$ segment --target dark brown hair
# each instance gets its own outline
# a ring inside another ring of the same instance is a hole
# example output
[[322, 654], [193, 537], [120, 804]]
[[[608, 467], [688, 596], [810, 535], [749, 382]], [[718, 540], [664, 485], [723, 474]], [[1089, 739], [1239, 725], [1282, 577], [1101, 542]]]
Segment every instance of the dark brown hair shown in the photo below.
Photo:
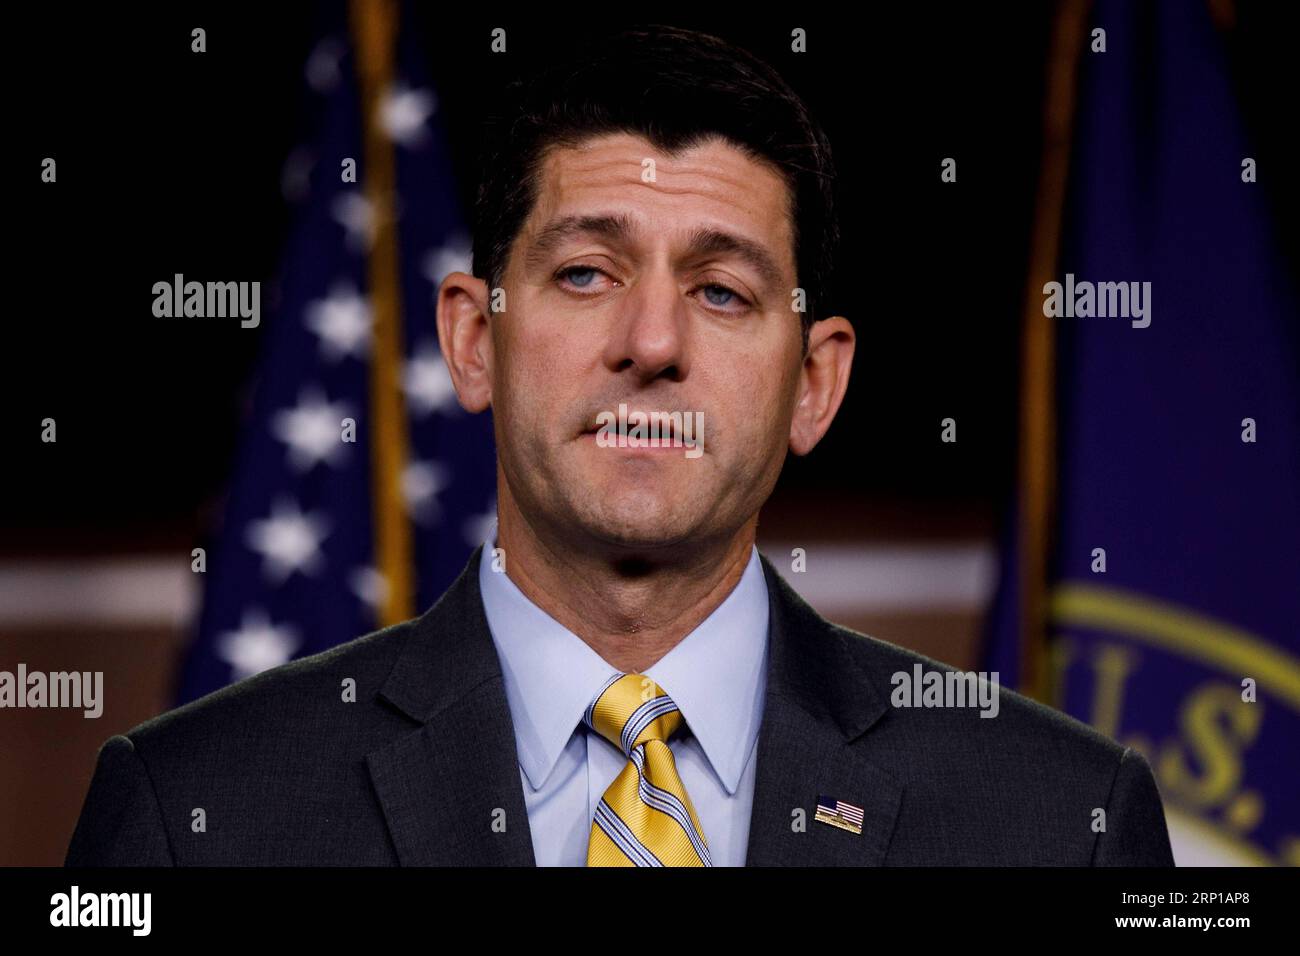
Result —
[[578, 54], [510, 84], [485, 123], [480, 178], [474, 212], [473, 271], [495, 288], [500, 285], [513, 243], [535, 203], [539, 170], [549, 148], [574, 145], [605, 133], [626, 132], [643, 136], [657, 148], [671, 154], [719, 135], [756, 160], [770, 164], [789, 186], [798, 285], [806, 291], [807, 307], [801, 318], [805, 351], [809, 326], [822, 316], [839, 233], [834, 214], [834, 172], [829, 141], [798, 97], [772, 67], [747, 52], [714, 37], [676, 27], [652, 26], [632, 29], [584, 48]]

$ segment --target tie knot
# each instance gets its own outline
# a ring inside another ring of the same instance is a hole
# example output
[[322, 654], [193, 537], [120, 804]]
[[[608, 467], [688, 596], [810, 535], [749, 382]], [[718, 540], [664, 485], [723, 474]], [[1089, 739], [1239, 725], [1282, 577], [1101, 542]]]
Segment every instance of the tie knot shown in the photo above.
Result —
[[667, 741], [683, 721], [680, 711], [669, 696], [651, 678], [638, 674], [619, 674], [610, 678], [585, 711], [584, 722], [630, 757], [635, 747], [650, 740]]

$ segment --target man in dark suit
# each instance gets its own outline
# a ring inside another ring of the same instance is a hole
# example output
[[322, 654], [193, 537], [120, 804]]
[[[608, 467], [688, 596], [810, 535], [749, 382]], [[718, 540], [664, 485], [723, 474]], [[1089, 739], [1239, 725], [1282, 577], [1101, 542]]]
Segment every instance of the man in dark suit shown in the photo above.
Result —
[[[844, 317], [824, 315], [823, 293], [836, 239], [829, 144], [800, 101], [768, 65], [701, 34], [659, 28], [629, 33], [513, 87], [490, 132], [475, 214], [474, 275], [452, 273], [439, 290], [439, 341], [461, 404], [472, 413], [492, 407], [498, 450], [498, 527], [444, 596], [423, 616], [272, 670], [156, 718], [106, 742], [68, 853], [68, 864], [240, 865], [1172, 865], [1160, 797], [1144, 758], [1067, 717], [1005, 690], [991, 708], [953, 697], [952, 668], [829, 623], [802, 601], [754, 546], [757, 518], [789, 452], [808, 454], [829, 428], [846, 391], [855, 338]], [[936, 696], [918, 708], [902, 684], [931, 676]]]

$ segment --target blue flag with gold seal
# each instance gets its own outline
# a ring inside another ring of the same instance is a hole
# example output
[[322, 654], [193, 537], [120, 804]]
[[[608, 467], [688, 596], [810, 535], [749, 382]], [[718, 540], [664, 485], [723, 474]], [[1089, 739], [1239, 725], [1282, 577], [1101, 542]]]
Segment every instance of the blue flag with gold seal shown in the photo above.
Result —
[[[1059, 276], [1070, 311], [1041, 320], [1056, 323], [1057, 503], [1048, 599], [1053, 704], [1145, 755], [1156, 773], [1178, 865], [1300, 864], [1300, 351], [1297, 344], [1297, 291], [1274, 242], [1268, 202], [1268, 177], [1287, 175], [1286, 159], [1254, 152], [1234, 99], [1222, 40], [1203, 3], [1104, 4], [1093, 5], [1081, 66]], [[1021, 636], [1004, 621], [992, 637], [988, 665], [1014, 673], [1007, 650]], [[1093, 50], [1096, 29], [1105, 30], [1105, 52]], [[1021, 557], [1009, 548], [1003, 567], [1010, 570]]]

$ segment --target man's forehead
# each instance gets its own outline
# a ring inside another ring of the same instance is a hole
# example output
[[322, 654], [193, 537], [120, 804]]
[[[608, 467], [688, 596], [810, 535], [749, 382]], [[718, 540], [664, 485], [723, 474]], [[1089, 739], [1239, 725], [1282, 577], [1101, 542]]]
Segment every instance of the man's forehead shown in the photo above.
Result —
[[657, 166], [677, 174], [712, 174], [724, 179], [739, 175], [747, 178], [764, 177], [779, 185], [781, 178], [770, 164], [752, 156], [739, 146], [719, 134], [710, 135], [696, 143], [673, 150], [662, 149], [643, 136], [628, 132], [612, 132], [590, 136], [577, 142], [551, 144], [545, 151], [543, 167], [549, 172], [588, 173], [594, 170], [618, 168], [631, 162], [638, 170], [650, 159]]
[[[544, 155], [534, 204], [525, 230], [534, 237], [556, 219], [590, 214], [598, 204], [603, 210], [622, 199], [633, 226], [651, 225], [641, 222], [642, 215], [663, 211], [677, 216], [685, 213], [688, 204], [715, 224], [720, 219], [750, 233], [755, 239], [772, 241], [776, 253], [783, 255], [790, 249], [792, 198], [785, 180], [770, 164], [753, 159], [740, 148], [717, 136], [671, 154], [661, 150], [644, 138], [631, 133], [613, 133], [590, 138], [576, 145], [552, 146]], [[652, 224], [690, 232], [702, 223], [676, 221]]]

